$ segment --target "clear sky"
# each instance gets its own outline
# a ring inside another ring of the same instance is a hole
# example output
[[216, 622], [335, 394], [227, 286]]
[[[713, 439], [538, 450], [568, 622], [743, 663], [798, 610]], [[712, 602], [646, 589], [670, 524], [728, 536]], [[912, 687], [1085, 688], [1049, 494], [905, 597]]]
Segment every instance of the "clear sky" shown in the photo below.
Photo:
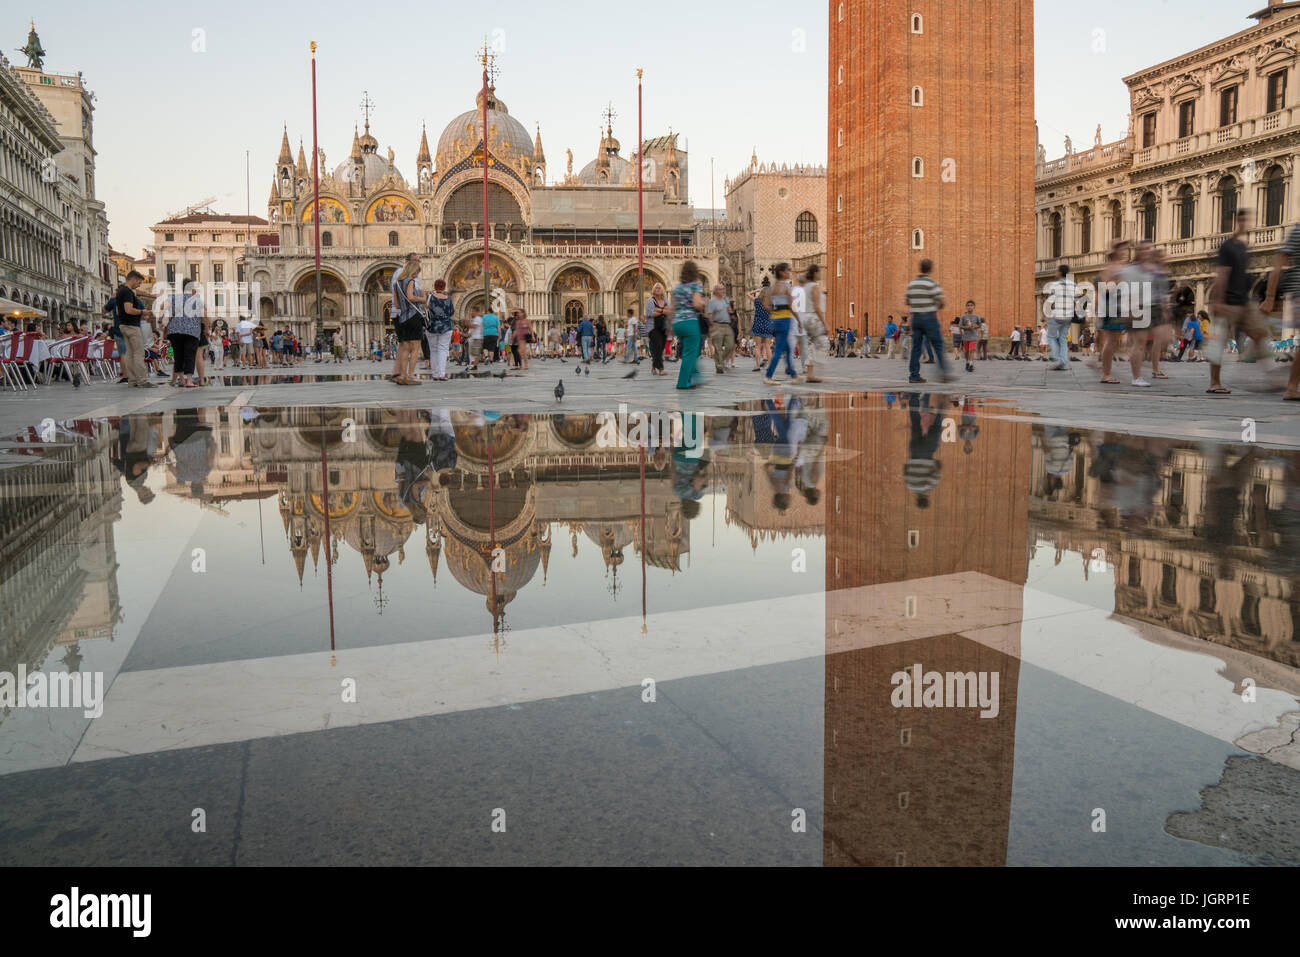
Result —
[[[480, 76], [474, 55], [486, 37], [500, 49], [498, 95], [531, 132], [540, 123], [550, 174], [563, 175], [566, 148], [573, 149], [575, 171], [595, 156], [603, 108], [613, 102], [615, 134], [629, 154], [636, 143], [636, 67], [645, 68], [644, 135], [678, 131], [690, 153], [690, 198], [699, 207], [723, 206], [723, 179], [743, 168], [755, 147], [761, 161], [825, 163], [828, 5], [723, 0], [678, 7], [615, 4], [495, 2], [372, 7], [329, 0], [313, 3], [157, 4], [138, 16], [125, 7], [76, 0], [52, 7], [29, 0], [30, 11], [11, 7], [0, 41], [11, 60], [21, 63], [28, 16], [35, 16], [49, 72], [83, 73], [96, 98], [97, 193], [107, 204], [112, 245], [136, 255], [150, 237], [145, 228], [165, 215], [211, 195], [219, 212], [245, 212], [245, 150], [251, 158], [251, 211], [263, 217], [283, 125], [287, 122], [295, 155], [300, 135], [311, 151], [309, 40], [318, 41], [319, 137], [330, 168], [347, 158], [364, 90], [376, 104], [371, 122], [382, 156], [391, 144], [401, 173], [412, 182], [421, 121], [427, 122], [432, 148], [448, 121], [473, 106]], [[1246, 18], [1267, 0], [1091, 0], [1086, 8], [1061, 0], [1036, 3], [1036, 113], [1047, 154], [1060, 156], [1067, 133], [1078, 147], [1090, 145], [1099, 122], [1106, 142], [1122, 136], [1127, 126], [1128, 93], [1120, 77], [1253, 24]]]

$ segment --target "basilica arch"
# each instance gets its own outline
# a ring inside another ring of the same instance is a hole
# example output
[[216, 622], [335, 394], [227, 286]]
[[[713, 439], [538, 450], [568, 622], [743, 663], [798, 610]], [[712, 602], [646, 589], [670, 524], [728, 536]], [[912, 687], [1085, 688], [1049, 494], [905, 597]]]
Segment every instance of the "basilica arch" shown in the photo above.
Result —
[[345, 314], [347, 288], [344, 280], [334, 272], [321, 269], [321, 315], [317, 318], [315, 295], [315, 274], [314, 269], [305, 272], [297, 281], [294, 286], [295, 293], [304, 297], [303, 305], [305, 315], [325, 321], [336, 321], [342, 318]]

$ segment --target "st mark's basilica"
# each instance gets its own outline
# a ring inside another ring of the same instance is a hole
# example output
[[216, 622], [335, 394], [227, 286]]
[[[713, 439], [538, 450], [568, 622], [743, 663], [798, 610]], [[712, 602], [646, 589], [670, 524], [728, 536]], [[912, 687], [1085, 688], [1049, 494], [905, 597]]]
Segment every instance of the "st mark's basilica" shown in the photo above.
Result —
[[488, 88], [486, 150], [483, 126], [483, 92], [476, 95], [475, 106], [448, 122], [431, 151], [427, 129], [420, 132], [411, 182], [398, 167], [397, 152], [372, 133], [367, 100], [363, 127], [355, 132], [348, 157], [328, 172], [321, 149], [320, 216], [323, 296], [319, 326], [316, 321], [312, 168], [300, 143], [295, 160], [285, 129], [268, 202], [270, 232], [254, 236], [244, 256], [246, 275], [256, 291], [258, 317], [309, 338], [339, 330], [350, 343], [365, 344], [388, 331], [389, 283], [409, 251], [422, 254], [424, 288], [444, 278], [461, 317], [483, 300], [483, 168], [487, 164], [490, 283], [495, 301], [526, 310], [538, 335], [583, 318], [624, 316], [637, 300], [638, 167], [642, 172], [645, 291], [656, 281], [672, 286], [683, 261], [694, 258], [708, 283], [719, 278], [720, 262], [706, 229], [698, 229], [688, 190], [688, 159], [674, 132], [649, 138], [626, 158], [613, 132], [612, 112], [606, 110], [595, 155], [575, 173], [572, 150], [567, 149], [562, 173], [549, 172], [539, 124], [532, 133], [510, 113], [493, 86]]

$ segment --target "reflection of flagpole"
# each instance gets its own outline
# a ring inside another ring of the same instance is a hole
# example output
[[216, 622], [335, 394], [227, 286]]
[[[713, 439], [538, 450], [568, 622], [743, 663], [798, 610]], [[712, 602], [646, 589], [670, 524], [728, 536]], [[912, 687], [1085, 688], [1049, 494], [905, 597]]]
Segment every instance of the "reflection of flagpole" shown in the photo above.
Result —
[[494, 646], [499, 655], [499, 626], [496, 571], [495, 567], [497, 547], [495, 533], [494, 508], [494, 465], [492, 423], [489, 419], [485, 424], [488, 439], [487, 443], [488, 455], [487, 459], [488, 475], [488, 512], [490, 536], [489, 569], [490, 574], [494, 639]]
[[640, 521], [641, 555], [642, 615], [643, 619], [642, 630], [643, 635], [648, 631], [646, 619], [646, 552], [648, 545], [646, 537], [645, 477], [646, 461], [646, 447], [643, 442], [640, 446]]
[[255, 470], [255, 477], [257, 481], [258, 495], [259, 539], [261, 543], [261, 563], [265, 566], [265, 555], [262, 516], [262, 504], [260, 484], [260, 474]]
[[330, 499], [326, 447], [326, 436], [323, 410], [321, 416], [321, 469], [322, 497], [325, 531], [325, 546], [327, 562], [327, 598], [329, 617], [331, 665], [336, 665], [335, 650], [335, 631], [332, 586], [332, 540], [330, 522]]

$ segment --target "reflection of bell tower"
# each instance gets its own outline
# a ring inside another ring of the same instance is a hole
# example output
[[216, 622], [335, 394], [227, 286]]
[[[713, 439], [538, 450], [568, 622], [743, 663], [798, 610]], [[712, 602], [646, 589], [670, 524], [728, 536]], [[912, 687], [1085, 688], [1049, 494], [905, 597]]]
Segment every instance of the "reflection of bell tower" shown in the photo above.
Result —
[[[825, 827], [824, 864], [901, 866], [1005, 864], [1010, 826], [1023, 594], [1028, 568], [1028, 513], [1032, 454], [1029, 423], [997, 419], [985, 422], [969, 453], [959, 444], [938, 441], [950, 412], [941, 396], [911, 396], [908, 411], [888, 410], [881, 396], [830, 399], [830, 434], [840, 436], [845, 449], [868, 450], [870, 454], [833, 459], [826, 470], [826, 496], [839, 514], [826, 528]], [[893, 676], [920, 664], [923, 672], [999, 675], [997, 715], [982, 718], [978, 707], [896, 707]]]

